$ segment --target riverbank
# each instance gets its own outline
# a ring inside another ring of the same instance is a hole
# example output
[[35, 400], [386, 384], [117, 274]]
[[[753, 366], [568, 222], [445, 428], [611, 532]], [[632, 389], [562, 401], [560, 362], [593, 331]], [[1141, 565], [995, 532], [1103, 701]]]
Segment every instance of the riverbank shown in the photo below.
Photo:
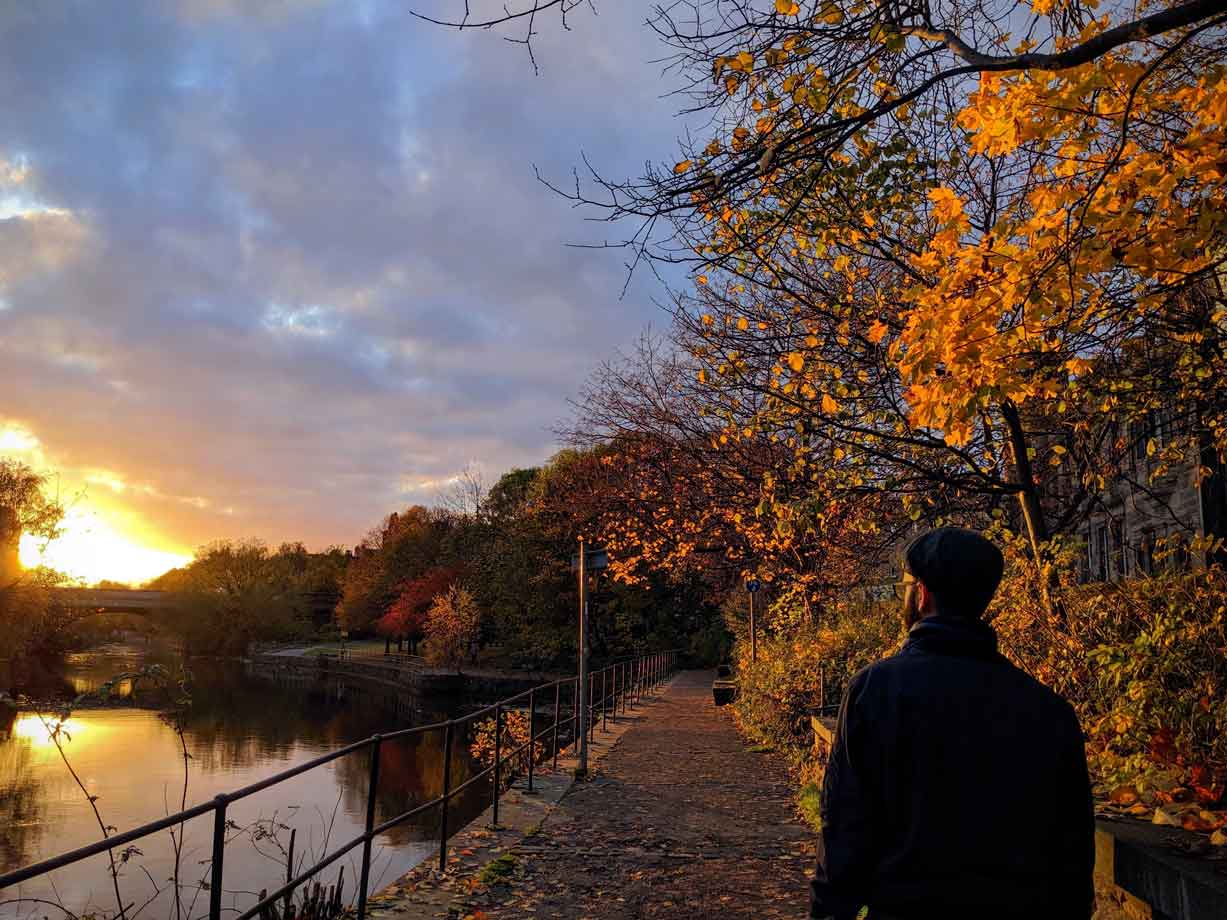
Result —
[[417, 920], [474, 915], [495, 919], [529, 917], [573, 920], [584, 918], [689, 918], [719, 914], [723, 917], [800, 917], [805, 913], [814, 834], [796, 818], [786, 766], [775, 755], [751, 752], [726, 711], [712, 705], [710, 672], [684, 672], [673, 679], [649, 705], [618, 722], [615, 733], [606, 738], [589, 780], [574, 783], [565, 768], [545, 778], [538, 797], [518, 792], [517, 813], [502, 819], [504, 828], [491, 831], [487, 813], [451, 842], [446, 873], [423, 864], [385, 892], [373, 917]]

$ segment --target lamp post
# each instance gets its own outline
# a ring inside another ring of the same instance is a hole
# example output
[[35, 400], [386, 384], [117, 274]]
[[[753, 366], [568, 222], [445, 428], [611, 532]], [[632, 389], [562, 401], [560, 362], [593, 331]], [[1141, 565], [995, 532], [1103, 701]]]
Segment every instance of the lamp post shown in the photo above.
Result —
[[588, 620], [587, 575], [588, 569], [602, 569], [608, 565], [608, 555], [604, 550], [591, 551], [586, 548], [585, 539], [581, 534], [578, 539], [578, 553], [572, 557], [572, 569], [578, 572], [579, 584], [579, 626], [577, 679], [579, 760], [578, 772], [582, 777], [588, 773], [588, 723], [589, 717], [588, 684]]
[[752, 661], [756, 663], [757, 657], [757, 636], [755, 610], [755, 595], [761, 587], [760, 582], [756, 579], [751, 579], [746, 582], [746, 589], [749, 595], [749, 607]]

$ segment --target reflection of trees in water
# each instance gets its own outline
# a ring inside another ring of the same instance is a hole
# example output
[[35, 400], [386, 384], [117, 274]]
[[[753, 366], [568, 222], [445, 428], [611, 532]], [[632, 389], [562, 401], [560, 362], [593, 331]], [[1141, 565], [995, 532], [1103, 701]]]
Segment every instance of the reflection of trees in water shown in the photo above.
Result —
[[[44, 829], [43, 814], [44, 806], [38, 772], [34, 769], [32, 752], [28, 743], [0, 743], [0, 827], [5, 831], [0, 836], [0, 871], [6, 871], [25, 864], [41, 838]], [[0, 719], [0, 742], [9, 737], [16, 713], [12, 712], [14, 719]]]
[[[442, 794], [444, 777], [443, 751], [444, 733], [440, 730], [381, 743], [380, 771], [377, 795], [377, 821], [388, 820]], [[369, 756], [349, 756], [337, 762], [338, 780], [344, 791], [346, 808], [357, 814], [364, 813], [369, 779]], [[388, 831], [387, 838], [392, 844], [399, 845], [415, 840], [430, 839], [438, 832], [440, 810], [435, 807]], [[489, 783], [475, 783], [473, 787], [451, 801], [449, 822], [453, 831], [480, 813], [488, 805]], [[451, 755], [451, 788], [455, 788], [471, 776], [474, 770], [466, 735], [458, 732], [454, 740]]]
[[361, 713], [354, 713], [324, 695], [302, 687], [286, 689], [269, 682], [251, 680], [239, 663], [213, 660], [190, 660], [192, 702], [185, 717], [185, 732], [192, 755], [200, 767], [208, 772], [246, 766], [267, 760], [287, 758], [299, 744], [325, 749], [343, 746], [364, 733]]

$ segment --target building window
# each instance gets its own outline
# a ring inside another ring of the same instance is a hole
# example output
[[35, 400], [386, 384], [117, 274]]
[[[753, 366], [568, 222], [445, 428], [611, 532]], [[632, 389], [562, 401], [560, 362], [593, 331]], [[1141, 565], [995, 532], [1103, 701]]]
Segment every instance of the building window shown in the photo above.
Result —
[[1143, 573], [1153, 576], [1155, 569], [1155, 541], [1153, 531], [1148, 530], [1143, 532], [1137, 551], [1137, 568]]
[[1115, 519], [1110, 522], [1112, 563], [1113, 573], [1118, 576], [1125, 576], [1127, 572], [1126, 544], [1124, 523], [1123, 519]]
[[1108, 581], [1108, 565], [1109, 541], [1108, 528], [1106, 524], [1101, 524], [1096, 527], [1095, 536], [1095, 550], [1094, 569], [1097, 581]]
[[1130, 426], [1134, 428], [1133, 447], [1133, 454], [1135, 461], [1144, 462], [1147, 457], [1147, 445], [1150, 429], [1146, 423], [1139, 421]]

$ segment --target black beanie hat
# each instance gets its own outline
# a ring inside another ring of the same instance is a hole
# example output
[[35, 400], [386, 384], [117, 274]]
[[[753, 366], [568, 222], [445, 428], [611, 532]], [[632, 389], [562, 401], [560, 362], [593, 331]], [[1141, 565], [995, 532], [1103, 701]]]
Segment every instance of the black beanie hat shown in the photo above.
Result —
[[942, 527], [921, 535], [909, 545], [905, 557], [908, 571], [933, 594], [940, 613], [977, 618], [986, 610], [1000, 582], [1004, 567], [1004, 559], [999, 549], [979, 533], [965, 528]]

